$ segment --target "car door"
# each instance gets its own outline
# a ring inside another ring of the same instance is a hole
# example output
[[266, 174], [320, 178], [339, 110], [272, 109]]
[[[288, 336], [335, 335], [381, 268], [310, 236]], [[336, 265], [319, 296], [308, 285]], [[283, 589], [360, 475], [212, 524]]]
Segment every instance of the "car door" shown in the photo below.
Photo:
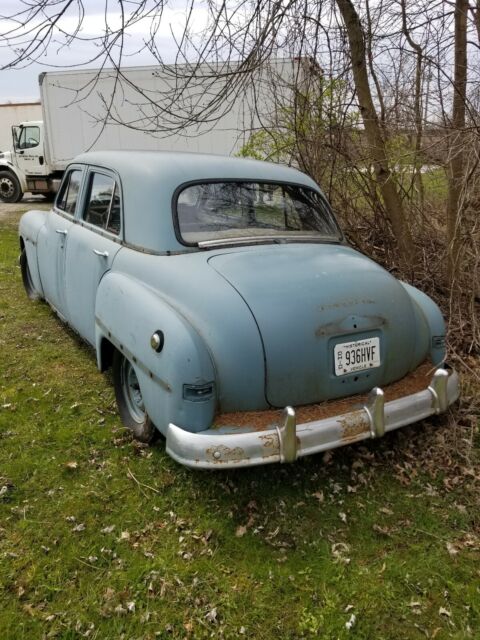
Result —
[[15, 147], [15, 161], [18, 167], [27, 175], [46, 175], [49, 170], [44, 161], [43, 140], [43, 129], [37, 125], [28, 125], [14, 128], [18, 133], [18, 139], [14, 135]]
[[121, 247], [122, 219], [122, 209], [120, 183], [117, 176], [105, 169], [90, 168], [86, 178], [85, 195], [81, 209], [78, 213], [76, 222], [69, 232], [66, 251], [65, 288], [69, 323], [78, 331], [81, 336], [93, 345], [95, 341], [95, 305], [98, 286], [103, 275], [110, 269], [115, 256]]
[[65, 293], [65, 261], [67, 238], [72, 227], [82, 188], [84, 170], [80, 165], [70, 167], [65, 174], [53, 208], [46, 216], [46, 224], [40, 231], [37, 242], [37, 251], [39, 272], [43, 290], [46, 299], [57, 312], [65, 319], [67, 315]]

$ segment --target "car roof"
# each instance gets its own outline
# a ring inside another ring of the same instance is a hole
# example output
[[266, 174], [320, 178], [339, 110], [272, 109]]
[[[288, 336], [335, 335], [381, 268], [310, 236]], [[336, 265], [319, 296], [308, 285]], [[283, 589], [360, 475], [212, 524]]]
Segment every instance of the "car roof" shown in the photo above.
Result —
[[315, 184], [309, 177], [297, 170], [284, 165], [247, 158], [243, 158], [211, 154], [166, 151], [115, 150], [87, 152], [76, 157], [75, 162], [80, 163], [93, 164], [112, 168], [123, 177], [123, 173], [129, 174], [133, 171], [140, 173], [147, 179], [149, 174], [154, 173], [157, 180], [159, 175], [163, 175], [163, 180], [169, 179], [176, 184], [175, 188], [182, 183], [194, 180], [218, 178], [265, 180], [275, 180], [305, 184], [316, 188]]
[[215, 180], [243, 180], [285, 182], [300, 184], [318, 190], [320, 189], [311, 178], [297, 170], [286, 166], [257, 160], [208, 154], [160, 151], [114, 150], [87, 152], [76, 157], [72, 164], [83, 164], [110, 169], [117, 173], [121, 179], [124, 208], [124, 227], [125, 239], [128, 243], [155, 252], [174, 251], [186, 248], [176, 238], [172, 217], [172, 201], [177, 188], [188, 182]]

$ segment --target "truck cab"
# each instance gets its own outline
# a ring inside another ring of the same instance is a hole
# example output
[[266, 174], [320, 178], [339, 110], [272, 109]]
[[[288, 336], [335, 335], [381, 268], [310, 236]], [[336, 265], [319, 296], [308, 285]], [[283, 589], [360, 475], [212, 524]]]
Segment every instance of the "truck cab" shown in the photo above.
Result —
[[61, 173], [57, 176], [48, 163], [45, 153], [45, 131], [43, 121], [28, 121], [12, 127], [12, 151], [0, 153], [0, 200], [4, 202], [19, 202], [22, 198], [25, 191], [34, 194], [42, 194], [48, 198], [53, 197], [59, 185]]

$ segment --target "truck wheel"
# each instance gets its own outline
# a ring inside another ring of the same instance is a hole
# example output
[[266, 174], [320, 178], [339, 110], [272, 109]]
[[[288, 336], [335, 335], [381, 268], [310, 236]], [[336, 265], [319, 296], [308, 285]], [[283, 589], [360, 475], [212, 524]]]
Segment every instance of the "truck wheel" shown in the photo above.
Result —
[[158, 435], [158, 431], [146, 412], [145, 409], [138, 379], [134, 367], [126, 357], [118, 351], [115, 351], [113, 359], [113, 377], [116, 400], [121, 420], [126, 427], [132, 431], [134, 438], [141, 442], [150, 444], [155, 440]]
[[16, 176], [9, 171], [0, 171], [0, 200], [4, 202], [11, 203], [19, 202], [23, 198], [23, 193], [19, 182]]
[[23, 284], [26, 292], [29, 299], [36, 300], [40, 298], [40, 297], [34, 287], [29, 267], [26, 252], [24, 248], [21, 253], [19, 261], [21, 270]]

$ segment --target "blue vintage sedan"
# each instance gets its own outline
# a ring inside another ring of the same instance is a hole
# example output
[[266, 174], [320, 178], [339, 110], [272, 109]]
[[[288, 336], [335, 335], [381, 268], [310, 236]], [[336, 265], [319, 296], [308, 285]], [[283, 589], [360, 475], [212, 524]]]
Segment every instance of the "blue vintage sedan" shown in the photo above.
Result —
[[166, 438], [167, 452], [180, 463], [197, 468], [227, 468], [281, 462], [372, 437], [446, 410], [459, 396], [457, 373], [445, 367], [445, 325], [438, 307], [424, 293], [398, 280], [371, 260], [349, 247], [321, 190], [309, 177], [294, 169], [263, 162], [209, 155], [141, 152], [93, 152], [78, 156], [66, 171], [52, 211], [30, 211], [22, 217], [19, 230], [23, 281], [29, 298], [44, 298], [59, 316], [95, 348], [99, 370], [112, 369], [118, 408], [123, 423], [143, 442], [151, 442], [160, 431]]

